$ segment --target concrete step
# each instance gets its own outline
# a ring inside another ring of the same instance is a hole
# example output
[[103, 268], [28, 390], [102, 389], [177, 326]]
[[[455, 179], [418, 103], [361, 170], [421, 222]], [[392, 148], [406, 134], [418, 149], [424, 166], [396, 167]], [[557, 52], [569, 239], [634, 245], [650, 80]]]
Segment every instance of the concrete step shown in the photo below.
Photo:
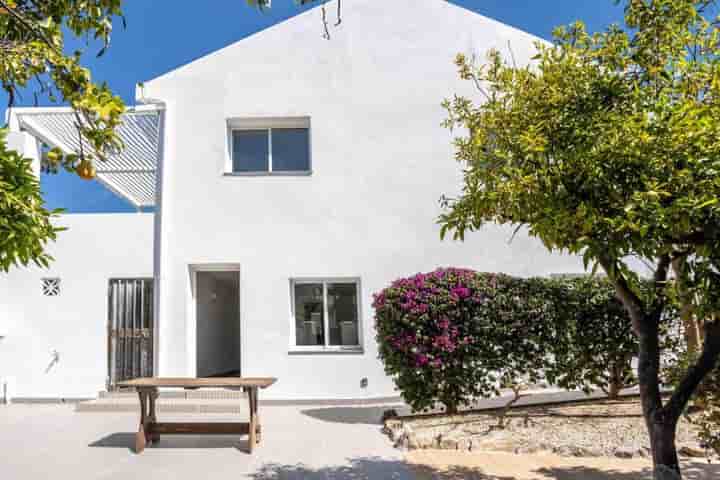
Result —
[[[201, 389], [199, 390], [166, 390], [160, 391], [157, 406], [158, 413], [238, 413], [247, 410], [247, 395], [243, 392], [234, 390], [216, 389]], [[97, 399], [79, 402], [75, 406], [75, 412], [140, 412], [138, 393], [130, 391], [121, 392], [100, 392]]]
[[[228, 400], [243, 399], [247, 398], [246, 393], [240, 390], [220, 389], [201, 389], [193, 390], [171, 389], [163, 389], [158, 392], [161, 399], [213, 400]], [[115, 391], [109, 392], [105, 391], [99, 392], [98, 399], [119, 399], [132, 398], [137, 399], [139, 395], [134, 391]]]
[[[170, 398], [160, 398], [157, 403], [157, 410], [159, 414], [166, 413], [222, 413], [232, 414], [246, 412], [248, 407], [246, 399], [236, 399], [232, 400], [222, 399], [192, 399]], [[131, 397], [121, 398], [115, 397], [80, 402], [75, 405], [75, 412], [132, 412], [136, 413], [140, 411], [139, 400]]]

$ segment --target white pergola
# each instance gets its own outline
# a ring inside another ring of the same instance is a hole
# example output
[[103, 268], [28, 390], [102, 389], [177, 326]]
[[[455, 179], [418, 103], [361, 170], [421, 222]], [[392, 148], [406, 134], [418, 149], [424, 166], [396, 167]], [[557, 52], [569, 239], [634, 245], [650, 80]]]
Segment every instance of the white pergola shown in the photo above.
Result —
[[[139, 105], [126, 110], [122, 117], [122, 122], [117, 130], [117, 134], [124, 144], [124, 148], [118, 153], [109, 155], [106, 161], [96, 161], [97, 180], [138, 208], [155, 206], [155, 194], [156, 172], [161, 150], [161, 107], [154, 105]], [[68, 107], [52, 107], [50, 108], [14, 108], [9, 112], [8, 119], [11, 129], [27, 132], [46, 145], [59, 148], [66, 154], [80, 152], [80, 140], [73, 111]], [[83, 138], [83, 148], [86, 152], [92, 150]]]

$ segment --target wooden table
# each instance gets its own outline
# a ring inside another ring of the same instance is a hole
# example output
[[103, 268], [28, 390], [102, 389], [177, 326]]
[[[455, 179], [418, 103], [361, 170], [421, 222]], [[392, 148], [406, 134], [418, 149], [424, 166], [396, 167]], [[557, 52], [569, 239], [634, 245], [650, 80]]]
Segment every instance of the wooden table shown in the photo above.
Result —
[[[261, 428], [258, 410], [258, 389], [264, 389], [276, 382], [276, 378], [256, 378], [224, 377], [222, 378], [140, 378], [118, 383], [119, 387], [132, 387], [137, 389], [140, 402], [140, 420], [139, 429], [136, 435], [135, 451], [140, 454], [148, 443], [159, 442], [161, 434], [248, 434], [249, 454], [261, 438]], [[249, 422], [227, 422], [201, 423], [197, 422], [189, 423], [184, 422], [164, 423], [157, 422], [156, 407], [159, 387], [191, 389], [210, 388], [242, 389], [247, 392], [249, 407]]]

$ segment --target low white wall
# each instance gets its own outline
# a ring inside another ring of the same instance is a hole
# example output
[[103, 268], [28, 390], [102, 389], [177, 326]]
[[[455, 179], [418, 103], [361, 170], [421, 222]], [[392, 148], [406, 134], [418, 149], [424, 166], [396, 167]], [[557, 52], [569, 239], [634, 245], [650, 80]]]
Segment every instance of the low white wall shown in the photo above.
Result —
[[[12, 396], [24, 398], [75, 398], [92, 397], [105, 388], [107, 369], [107, 329], [108, 279], [121, 277], [152, 277], [153, 215], [149, 214], [85, 214], [61, 216], [55, 223], [69, 229], [59, 233], [57, 241], [48, 247], [55, 259], [47, 270], [33, 267], [12, 269], [8, 274], [0, 274], [0, 329], [6, 336], [0, 339], [0, 378], [10, 378]], [[58, 296], [43, 296], [40, 280], [45, 277], [61, 278], [61, 290]], [[57, 352], [57, 362], [52, 362], [52, 351]]]

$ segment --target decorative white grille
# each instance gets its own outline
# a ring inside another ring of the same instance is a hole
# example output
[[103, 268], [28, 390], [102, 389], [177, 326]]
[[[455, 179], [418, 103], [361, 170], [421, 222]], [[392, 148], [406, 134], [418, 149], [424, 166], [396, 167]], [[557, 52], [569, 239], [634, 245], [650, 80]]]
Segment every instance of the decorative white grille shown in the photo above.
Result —
[[61, 284], [60, 278], [42, 278], [42, 289], [43, 295], [48, 296], [58, 296], [60, 293], [60, 282]]

